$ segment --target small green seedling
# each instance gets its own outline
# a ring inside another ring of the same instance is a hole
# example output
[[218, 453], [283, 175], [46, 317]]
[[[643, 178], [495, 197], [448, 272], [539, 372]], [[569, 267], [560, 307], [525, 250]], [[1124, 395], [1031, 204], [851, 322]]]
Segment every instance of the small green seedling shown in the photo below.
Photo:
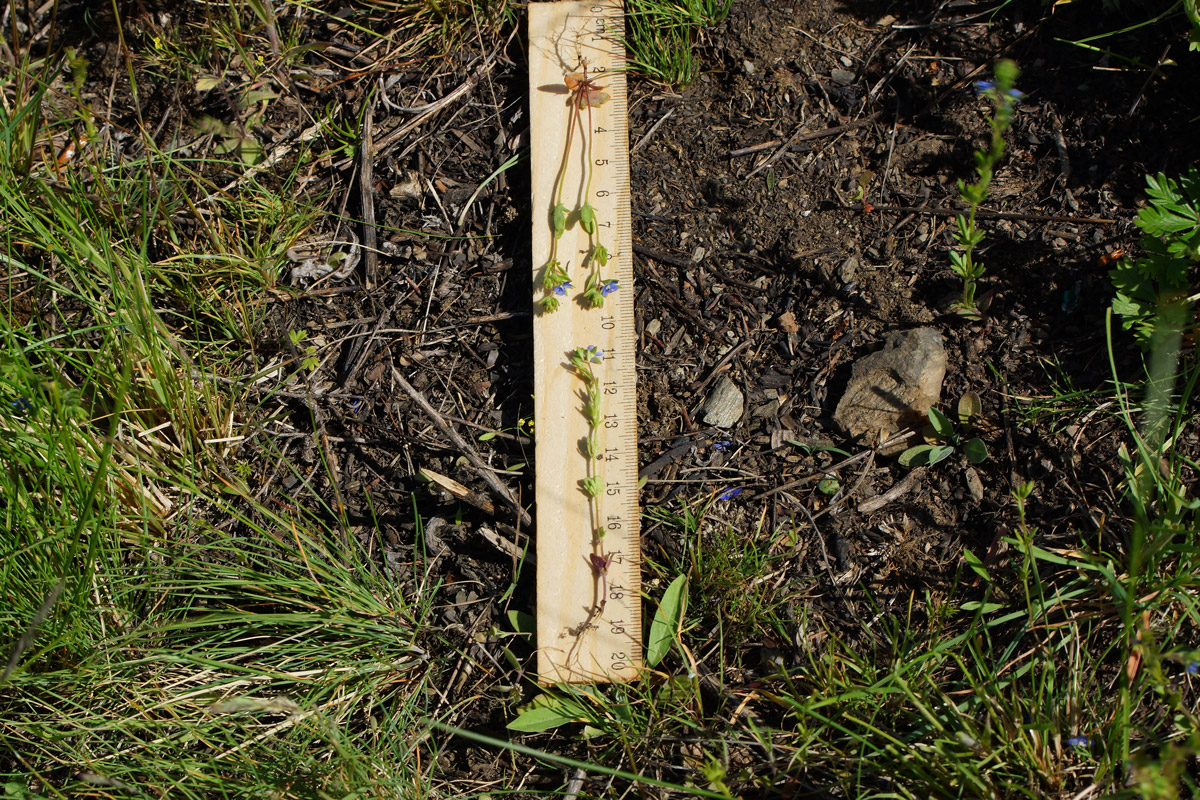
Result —
[[928, 413], [930, 424], [922, 432], [928, 442], [908, 448], [898, 458], [900, 465], [911, 467], [933, 465], [945, 460], [957, 450], [961, 450], [971, 464], [981, 463], [989, 457], [985, 443], [978, 437], [966, 438], [970, 428], [970, 419], [981, 411], [981, 403], [977, 393], [969, 391], [960, 398], [957, 411], [958, 421], [957, 425], [945, 413], [932, 406]]
[[[303, 356], [301, 363], [303, 368], [310, 372], [314, 372], [320, 364], [320, 360], [317, 354], [317, 348], [313, 345], [309, 345], [302, 350]], [[307, 337], [307, 333], [302, 330], [293, 330], [288, 331], [289, 339], [293, 347], [298, 349]]]
[[506, 433], [510, 434], [511, 436], [533, 438], [534, 432], [534, 419], [531, 417], [520, 417], [515, 427], [502, 429], [497, 431], [488, 431], [482, 434], [478, 437], [478, 441], [489, 441]]
[[535, 733], [550, 730], [573, 723], [583, 723], [582, 737], [587, 740], [606, 735], [612, 735], [629, 728], [633, 722], [632, 710], [628, 702], [615, 701], [607, 697], [597, 687], [584, 685], [558, 684], [535, 698], [521, 710], [517, 717], [506, 726], [509, 730], [524, 733]]
[[976, 250], [985, 238], [984, 232], [977, 227], [977, 210], [987, 198], [995, 167], [1005, 152], [1004, 134], [1011, 125], [1016, 105], [1024, 95], [1013, 86], [1019, 74], [1018, 66], [1012, 60], [1002, 60], [995, 65], [995, 80], [976, 82], [976, 91], [990, 100], [992, 104], [991, 135], [988, 146], [975, 151], [976, 182], [969, 184], [962, 180], [958, 181], [959, 194], [968, 207], [968, 214], [957, 214], [954, 236], [956, 248], [950, 252], [951, 268], [963, 279], [962, 297], [954, 304], [954, 310], [961, 315], [970, 318], [978, 318], [983, 310], [976, 299], [977, 282], [985, 272], [983, 264], [976, 256]]

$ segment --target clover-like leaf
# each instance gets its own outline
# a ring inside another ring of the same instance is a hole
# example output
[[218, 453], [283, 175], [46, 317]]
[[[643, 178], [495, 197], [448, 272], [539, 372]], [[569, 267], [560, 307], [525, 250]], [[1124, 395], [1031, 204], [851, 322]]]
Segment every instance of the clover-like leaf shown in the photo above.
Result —
[[981, 463], [987, 459], [989, 455], [985, 444], [980, 438], [976, 437], [963, 443], [962, 447], [965, 455], [970, 463], [975, 464]]

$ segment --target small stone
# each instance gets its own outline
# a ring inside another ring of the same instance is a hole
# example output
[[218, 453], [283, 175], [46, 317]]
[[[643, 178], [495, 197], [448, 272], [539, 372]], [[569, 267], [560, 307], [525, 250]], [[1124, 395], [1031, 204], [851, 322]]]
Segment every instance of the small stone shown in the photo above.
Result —
[[645, 325], [645, 332], [652, 336], [656, 336], [660, 331], [662, 326], [660, 320], [656, 318], [652, 320]]
[[847, 70], [834, 68], [831, 72], [831, 77], [835, 83], [844, 86], [851, 84], [855, 78], [854, 73]]
[[980, 477], [977, 471], [972, 467], [967, 467], [965, 471], [965, 478], [968, 489], [971, 495], [977, 502], [981, 502], [984, 497], [984, 488]]
[[744, 395], [737, 387], [729, 376], [724, 375], [718, 381], [705, 401], [701, 410], [705, 424], [720, 428], [729, 428], [735, 425], [741, 418], [744, 412]]
[[838, 270], [839, 277], [844, 284], [848, 284], [854, 281], [860, 262], [856, 256], [850, 256], [842, 262]]
[[753, 62], [744, 59], [742, 65], [744, 73], [748, 76], [752, 76], [756, 73], [757, 69]]
[[389, 195], [392, 199], [399, 200], [419, 200], [424, 191], [422, 186], [420, 174], [414, 171], [405, 171], [403, 180], [396, 182], [389, 190]]
[[861, 358], [853, 365], [850, 380], [834, 414], [834, 420], [846, 433], [868, 445], [873, 445], [888, 439], [905, 428], [913, 428], [914, 434], [907, 439], [879, 451], [884, 455], [896, 455], [920, 440], [919, 431], [927, 422], [928, 409], [938, 402], [946, 370], [947, 360], [941, 333], [929, 327], [889, 334], [882, 349]]

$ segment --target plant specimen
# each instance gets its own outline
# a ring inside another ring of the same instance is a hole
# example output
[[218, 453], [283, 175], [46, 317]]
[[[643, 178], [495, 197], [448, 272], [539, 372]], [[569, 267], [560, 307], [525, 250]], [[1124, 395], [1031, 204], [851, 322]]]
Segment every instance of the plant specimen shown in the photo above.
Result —
[[957, 214], [954, 238], [958, 248], [950, 252], [951, 267], [963, 280], [962, 298], [953, 306], [959, 314], [973, 318], [979, 318], [980, 310], [976, 300], [977, 281], [984, 273], [984, 266], [975, 256], [975, 250], [984, 238], [984, 234], [976, 225], [977, 210], [987, 197], [995, 166], [1002, 156], [1005, 148], [1004, 134], [1011, 124], [1016, 104], [1024, 95], [1013, 87], [1020, 72], [1012, 60], [1002, 60], [995, 65], [995, 81], [978, 81], [976, 90], [992, 102], [991, 136], [988, 148], [975, 151], [977, 180], [971, 185], [960, 179], [958, 185], [960, 195], [967, 204], [968, 214]]
[[1142, 348], [1152, 351], [1169, 328], [1179, 329], [1184, 323], [1186, 309], [1193, 305], [1198, 297], [1189, 295], [1195, 282], [1194, 268], [1200, 263], [1200, 174], [1194, 166], [1177, 181], [1162, 174], [1146, 177], [1150, 205], [1139, 210], [1135, 223], [1142, 232], [1142, 255], [1135, 259], [1121, 259], [1109, 274], [1116, 292], [1112, 305], [1113, 311], [1123, 318], [1123, 327], [1131, 331]]
[[[543, 268], [542, 287], [545, 294], [540, 302], [543, 313], [558, 310], [562, 299], [573, 286], [567, 269], [570, 265], [559, 258], [558, 243], [568, 227], [576, 220], [588, 236], [588, 247], [582, 265], [589, 270], [582, 293], [584, 305], [593, 308], [603, 307], [605, 297], [618, 289], [618, 281], [603, 278], [602, 269], [608, 265], [609, 252], [599, 237], [596, 210], [591, 203], [596, 164], [593, 154], [593, 144], [596, 131], [592, 111], [609, 100], [609, 96], [589, 73], [585, 62], [580, 70], [563, 76], [570, 110], [569, 125], [563, 154], [554, 185], [554, 204], [550, 212], [550, 222], [553, 233], [550, 254]], [[581, 204], [573, 211], [563, 202], [567, 169], [574, 146], [576, 128], [585, 151], [586, 168], [583, 180]]]
[[584, 385], [581, 395], [583, 400], [582, 412], [588, 423], [588, 433], [580, 443], [580, 449], [586, 460], [586, 471], [580, 487], [588, 499], [588, 514], [591, 533], [590, 539], [592, 550], [587, 556], [596, 581], [595, 597], [588, 618], [580, 628], [580, 632], [597, 616], [603, 611], [607, 594], [607, 571], [614, 557], [604, 552], [603, 545], [604, 528], [600, 523], [600, 510], [597, 502], [604, 484], [599, 468], [603, 455], [600, 449], [598, 436], [601, 423], [601, 385], [593, 367], [603, 361], [603, 351], [594, 346], [576, 348], [568, 354], [571, 366]]

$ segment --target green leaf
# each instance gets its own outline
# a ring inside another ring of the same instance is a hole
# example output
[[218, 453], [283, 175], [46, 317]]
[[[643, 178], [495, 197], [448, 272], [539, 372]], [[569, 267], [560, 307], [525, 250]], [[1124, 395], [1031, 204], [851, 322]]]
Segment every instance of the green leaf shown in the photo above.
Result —
[[997, 85], [1004, 90], [1008, 90], [1013, 87], [1019, 75], [1019, 68], [1015, 61], [1008, 59], [1004, 59], [997, 62], [994, 68], [994, 72]]
[[897, 462], [902, 466], [908, 467], [925, 465], [929, 463], [928, 456], [929, 452], [933, 449], [933, 445], [921, 444], [909, 448], [900, 455]]
[[491, 432], [486, 432], [478, 437], [478, 441], [489, 441], [497, 436], [499, 432], [489, 431]]
[[960, 609], [970, 612], [979, 611], [983, 613], [991, 613], [1002, 610], [1004, 608], [1003, 604], [995, 603], [991, 603], [980, 601], [969, 601], [961, 604]]
[[977, 392], [973, 391], [968, 391], [961, 396], [958, 402], [957, 411], [959, 422], [963, 425], [967, 425], [972, 417], [978, 415], [982, 409], [981, 401]]
[[544, 707], [534, 707], [526, 710], [520, 714], [506, 726], [510, 730], [529, 733], [536, 733], [552, 729], [567, 724], [578, 721], [577, 718], [564, 714], [560, 709]]
[[970, 264], [966, 257], [965, 253], [961, 251], [955, 250], [949, 253], [952, 269], [959, 275], [965, 277], [972, 269]]
[[218, 136], [225, 136], [229, 134], [230, 127], [220, 120], [210, 115], [202, 115], [196, 121], [194, 126], [198, 133], [205, 134], [210, 134]]
[[969, 550], [963, 550], [963, 558], [969, 568], [979, 576], [983, 580], [988, 583], [992, 581], [991, 576], [982, 562], [976, 555]]
[[950, 446], [935, 446], [930, 449], [928, 462], [930, 466], [935, 465], [947, 459], [954, 452], [954, 448]]
[[938, 436], [944, 439], [951, 440], [955, 433], [954, 425], [949, 417], [935, 407], [930, 407], [928, 415], [931, 425]]
[[579, 215], [580, 225], [589, 235], [594, 235], [596, 228], [596, 223], [595, 210], [590, 204], [585, 202], [580, 209]]
[[666, 588], [651, 625], [645, 659], [647, 666], [654, 667], [661, 662], [672, 645], [681, 620], [686, 600], [686, 575], [680, 575]]
[[980, 438], [976, 437], [967, 441], [962, 445], [964, 453], [971, 464], [977, 464], [981, 463], [987, 459], [989, 455], [985, 444]]
[[561, 237], [565, 231], [568, 211], [567, 207], [563, 203], [559, 203], [553, 208], [551, 217], [553, 232], [556, 239]]
[[202, 75], [195, 80], [195, 91], [203, 93], [210, 91], [219, 86], [223, 79], [223, 76]]
[[828, 477], [821, 480], [818, 484], [818, 490], [822, 493], [828, 496], [835, 495], [840, 489], [840, 483], [836, 478]]
[[278, 95], [268, 90], [259, 90], [247, 91], [243, 97], [243, 104], [247, 107], [258, 103], [272, 100], [278, 97]]
[[581, 704], [574, 700], [547, 693], [538, 696], [514, 719], [506, 727], [510, 730], [529, 733], [534, 733], [552, 729], [562, 725], [585, 720]]
[[592, 255], [595, 261], [597, 261], [602, 267], [607, 265], [609, 258], [609, 254], [606, 248], [602, 245], [597, 245], [594, 249]]

